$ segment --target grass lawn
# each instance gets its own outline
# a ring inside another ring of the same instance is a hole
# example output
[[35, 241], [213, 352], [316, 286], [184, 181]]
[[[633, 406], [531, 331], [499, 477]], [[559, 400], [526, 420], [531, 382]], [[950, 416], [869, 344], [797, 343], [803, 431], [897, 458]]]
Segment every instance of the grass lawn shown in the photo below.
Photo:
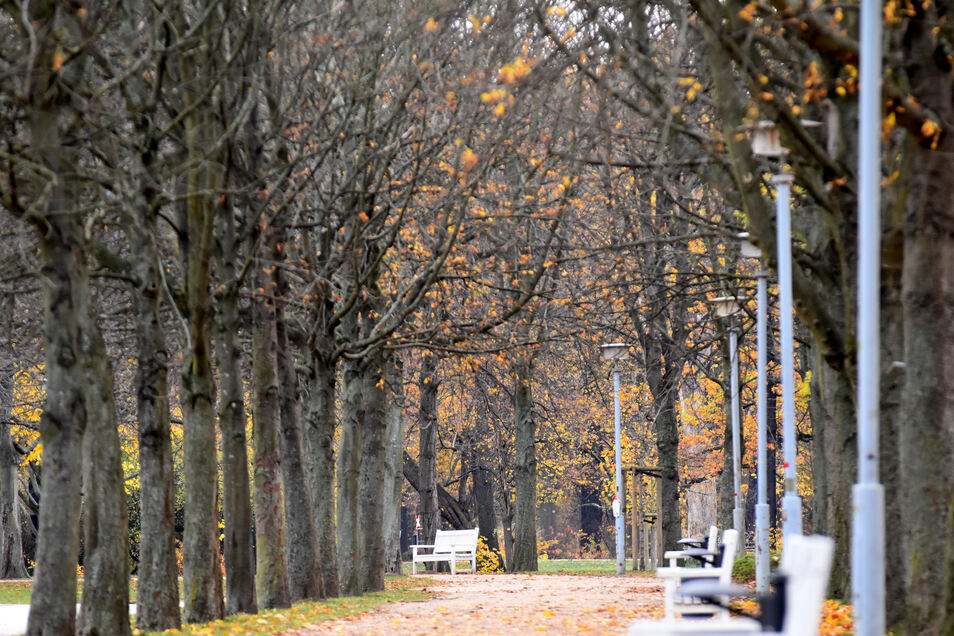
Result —
[[[331, 599], [319, 602], [303, 602], [286, 609], [264, 610], [255, 615], [236, 615], [214, 622], [186, 626], [182, 630], [161, 632], [168, 635], [207, 634], [271, 634], [322, 621], [365, 612], [385, 603], [407, 601], [421, 601], [431, 597], [432, 593], [425, 588], [433, 582], [429, 577], [419, 575], [413, 578], [406, 576], [386, 578], [386, 591], [373, 593], [360, 597], [350, 597]], [[29, 604], [32, 582], [28, 580], [0, 581], [0, 604]], [[135, 579], [131, 583], [131, 602], [135, 602]], [[136, 634], [145, 634], [137, 630]]]
[[[539, 574], [571, 574], [594, 575], [616, 575], [616, 559], [554, 559], [552, 560], [542, 560], [538, 561]], [[625, 574], [637, 574], [632, 571], [632, 559], [627, 559], [625, 563]]]

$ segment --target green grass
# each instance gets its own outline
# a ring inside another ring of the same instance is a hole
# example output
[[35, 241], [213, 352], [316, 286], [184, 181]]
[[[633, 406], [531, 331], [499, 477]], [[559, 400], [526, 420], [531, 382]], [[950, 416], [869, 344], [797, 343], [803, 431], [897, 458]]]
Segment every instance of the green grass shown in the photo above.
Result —
[[29, 604], [32, 586], [32, 580], [14, 580], [12, 581], [0, 581], [0, 604]]
[[[15, 580], [11, 581], [0, 581], [0, 604], [29, 604], [32, 587], [32, 580]], [[137, 579], [130, 579], [130, 603], [136, 603]], [[81, 598], [83, 580], [79, 579], [77, 585], [77, 603]], [[180, 597], [181, 595], [181, 581], [180, 583]]]
[[[616, 575], [616, 559], [555, 559], [553, 560], [542, 560], [538, 561], [539, 574], [570, 574], [593, 575]], [[625, 563], [626, 574], [632, 574], [632, 559], [627, 559]]]

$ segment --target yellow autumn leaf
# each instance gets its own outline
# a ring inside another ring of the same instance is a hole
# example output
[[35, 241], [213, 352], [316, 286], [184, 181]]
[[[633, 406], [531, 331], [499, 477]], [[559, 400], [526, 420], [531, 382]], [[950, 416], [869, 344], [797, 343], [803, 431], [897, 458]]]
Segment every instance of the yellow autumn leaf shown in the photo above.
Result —
[[477, 164], [480, 157], [469, 148], [465, 148], [460, 157], [460, 168], [464, 171], [468, 171], [474, 168]]
[[432, 16], [427, 21], [424, 26], [424, 32], [436, 32], [439, 28], [439, 26]]
[[932, 137], [939, 132], [940, 128], [937, 123], [932, 120], [928, 119], [921, 125], [921, 134], [926, 138]]

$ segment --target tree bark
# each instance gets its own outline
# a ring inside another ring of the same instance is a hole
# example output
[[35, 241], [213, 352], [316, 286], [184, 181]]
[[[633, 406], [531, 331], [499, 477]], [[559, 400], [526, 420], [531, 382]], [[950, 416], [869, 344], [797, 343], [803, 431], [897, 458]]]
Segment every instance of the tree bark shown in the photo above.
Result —
[[[188, 229], [183, 237], [185, 261], [187, 322], [181, 379], [182, 391], [181, 400], [184, 424], [184, 441], [185, 525], [183, 535], [183, 557], [184, 621], [188, 623], [207, 622], [219, 619], [223, 614], [222, 573], [219, 555], [217, 472], [215, 428], [215, 387], [211, 364], [209, 271], [214, 213], [211, 195], [218, 187], [213, 168], [198, 161], [205, 145], [200, 138], [206, 135], [199, 121], [188, 121], [187, 139], [195, 167], [189, 172], [183, 226]], [[199, 117], [194, 113], [187, 120]]]
[[[15, 377], [15, 352], [12, 346], [12, 341], [9, 340], [0, 353], [0, 579], [28, 578], [23, 555], [20, 521], [19, 486], [19, 471], [20, 455], [15, 446], [12, 434], [12, 411]], [[14, 304], [13, 295], [2, 295], [0, 299], [0, 324], [7, 330], [12, 329], [12, 315]]]
[[342, 416], [338, 448], [336, 474], [337, 541], [339, 564], [339, 593], [344, 596], [359, 596], [363, 590], [359, 567], [363, 559], [363, 543], [360, 537], [360, 523], [358, 505], [358, 495], [364, 413], [364, 405], [361, 394], [365, 387], [363, 380], [360, 360], [346, 359], [343, 364]]
[[87, 316], [84, 358], [87, 366], [86, 403], [88, 422], [83, 441], [83, 476], [85, 501], [84, 582], [77, 634], [84, 635], [111, 634], [121, 636], [131, 634], [128, 606], [129, 602], [129, 569], [128, 528], [123, 473], [115, 407], [113, 373], [99, 328], [92, 314]]
[[387, 398], [385, 388], [385, 369], [388, 363], [386, 353], [379, 351], [369, 354], [362, 371], [363, 395], [364, 400], [358, 496], [360, 532], [359, 537], [363, 544], [361, 551], [363, 558], [360, 564], [360, 581], [362, 592], [384, 591], [385, 557], [385, 527], [384, 522], [385, 492], [390, 490], [393, 482], [386, 479], [385, 464], [386, 460], [385, 445], [387, 426]]
[[277, 371], [277, 347], [275, 301], [270, 294], [272, 279], [261, 271], [263, 265], [258, 263], [258, 296], [252, 300], [254, 313], [252, 381], [253, 387], [253, 502], [256, 536], [256, 594], [261, 608], [289, 607], [290, 601], [286, 564], [279, 439], [280, 415], [280, 394]]
[[[79, 521], [82, 472], [81, 449], [87, 421], [85, 397], [86, 376], [80, 320], [88, 311], [89, 286], [82, 235], [77, 215], [69, 214], [65, 194], [60, 186], [51, 207], [51, 214], [47, 217], [40, 241], [44, 265], [46, 317], [46, 402], [40, 423], [40, 430], [44, 451], [36, 561], [27, 632], [30, 636], [72, 634], [75, 630], [76, 598], [76, 567], [79, 550]], [[34, 141], [38, 147], [56, 148], [58, 144], [48, 144], [52, 140], [43, 135]], [[55, 129], [55, 119], [44, 117], [45, 122], [34, 122], [34, 127]]]
[[[229, 614], [258, 612], [254, 585], [255, 573], [252, 526], [251, 493], [248, 466], [245, 397], [241, 359], [242, 352], [236, 340], [239, 328], [236, 290], [233, 283], [218, 297], [217, 328], [218, 333], [217, 342], [220, 384], [220, 394], [218, 418], [222, 437], [223, 476], [224, 558], [226, 581], [225, 612]], [[226, 240], [222, 248], [227, 262], [233, 246]], [[230, 279], [230, 267], [225, 264], [223, 274], [226, 279]], [[224, 235], [232, 234], [227, 228]]]
[[489, 467], [491, 463], [490, 458], [486, 456], [488, 445], [486, 439], [488, 431], [486, 423], [481, 420], [478, 424], [477, 436], [472, 447], [473, 459], [473, 491], [480, 535], [484, 538], [489, 549], [493, 551], [499, 551], [499, 543], [496, 531], [497, 523], [495, 504], [493, 472]]
[[323, 590], [326, 597], [337, 597], [339, 593], [334, 496], [335, 484], [335, 457], [334, 440], [336, 424], [335, 409], [336, 379], [335, 365], [327, 362], [323, 345], [314, 345], [310, 355], [309, 391], [310, 395], [308, 415], [304, 433], [307, 472], [311, 487], [312, 505], [315, 517], [315, 525], [320, 555], [319, 568]]
[[538, 570], [537, 559], [536, 514], [536, 454], [535, 441], [536, 427], [533, 415], [533, 405], [531, 388], [532, 376], [532, 366], [527, 353], [521, 353], [513, 366], [514, 392], [513, 405], [515, 437], [514, 490], [514, 542], [512, 571], [534, 571]]
[[168, 354], [160, 316], [158, 257], [153, 239], [153, 227], [140, 226], [133, 239], [138, 258], [134, 263], [138, 285], [133, 294], [136, 328], [137, 358], [138, 365], [136, 380], [140, 470], [140, 515], [141, 533], [136, 622], [137, 629], [157, 631], [181, 627], [177, 562], [175, 550], [174, 481], [168, 394]]
[[[301, 407], [294, 353], [289, 342], [284, 306], [280, 301], [276, 308], [276, 332], [278, 348], [278, 367], [281, 391], [281, 461], [287, 531], [286, 554], [290, 599], [292, 603], [304, 600], [315, 600], [323, 598], [321, 573], [319, 568], [320, 554], [315, 524], [310, 483], [306, 476], [303, 455], [303, 439]], [[280, 275], [277, 279], [282, 295], [286, 292]]]
[[[904, 633], [954, 634], [954, 477], [950, 468], [954, 462], [954, 337], [954, 198], [948, 184], [954, 148], [950, 135], [944, 137], [937, 152], [920, 145], [911, 147], [914, 158], [910, 200], [905, 210], [902, 286], [905, 373], [898, 429], [903, 500], [903, 536], [906, 615]], [[942, 89], [950, 95], [951, 80], [947, 75]], [[948, 99], [945, 103], [944, 117], [950, 117], [952, 108]]]
[[238, 247], [235, 238], [236, 229], [231, 207], [227, 205], [219, 213], [221, 254], [221, 277], [225, 282], [222, 289], [216, 294], [217, 311], [215, 316], [217, 356], [219, 368], [220, 395], [218, 417], [222, 440], [223, 506], [224, 534], [223, 545], [226, 582], [225, 597], [225, 614], [257, 613], [253, 535], [253, 521], [248, 456], [247, 424], [242, 359], [243, 352], [236, 339], [240, 329], [238, 306], [239, 281], [237, 277], [235, 258]]
[[423, 351], [419, 378], [420, 396], [419, 419], [419, 461], [420, 465], [418, 490], [421, 502], [421, 520], [422, 530], [420, 541], [424, 544], [432, 544], [437, 531], [440, 527], [440, 509], [438, 505], [438, 492], [436, 458], [437, 424], [438, 426], [437, 399], [440, 382], [438, 373], [439, 359], [433, 352]]
[[401, 516], [403, 485], [404, 404], [405, 398], [403, 383], [403, 364], [400, 353], [392, 353], [388, 364], [386, 385], [388, 397], [387, 410], [387, 423], [385, 455], [384, 498], [383, 520], [384, 534], [385, 572], [400, 575], [402, 559], [400, 537], [401, 533]]

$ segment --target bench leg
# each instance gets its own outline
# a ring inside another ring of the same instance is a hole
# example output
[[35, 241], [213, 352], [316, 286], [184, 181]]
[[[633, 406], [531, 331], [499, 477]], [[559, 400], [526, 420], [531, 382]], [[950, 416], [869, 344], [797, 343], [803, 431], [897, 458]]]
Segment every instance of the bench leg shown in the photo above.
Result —
[[450, 561], [450, 566], [451, 574], [454, 575], [456, 574], [456, 556], [452, 556], [451, 560]]
[[417, 562], [412, 560], [412, 575], [416, 575], [416, 564]]

